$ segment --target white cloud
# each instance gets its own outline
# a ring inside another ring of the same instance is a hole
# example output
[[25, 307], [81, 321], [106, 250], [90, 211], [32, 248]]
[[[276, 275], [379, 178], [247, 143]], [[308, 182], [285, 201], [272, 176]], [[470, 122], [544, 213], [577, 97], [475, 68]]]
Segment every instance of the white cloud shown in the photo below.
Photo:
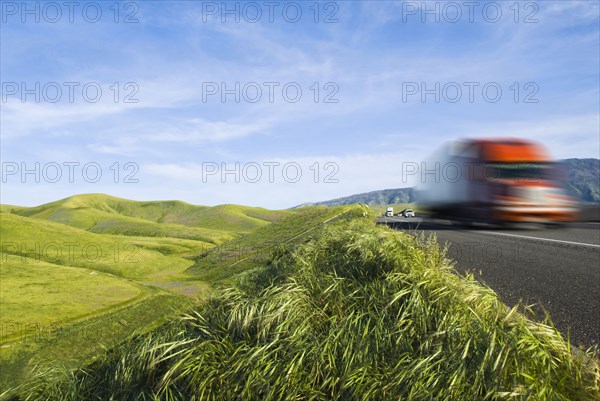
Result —
[[[81, 158], [128, 158], [139, 162], [148, 180], [132, 189], [108, 185], [103, 191], [145, 199], [175, 197], [197, 203], [243, 203], [280, 207], [390, 187], [409, 186], [398, 179], [401, 161], [418, 162], [444, 140], [462, 136], [521, 136], [545, 143], [556, 157], [598, 157], [598, 78], [598, 2], [541, 2], [536, 24], [513, 23], [511, 14], [500, 24], [463, 25], [444, 23], [434, 26], [402, 23], [402, 2], [341, 2], [336, 25], [237, 24], [201, 23], [198, 5], [187, 3], [165, 8], [149, 4], [141, 7], [140, 26], [108, 32], [95, 27], [71, 27], [54, 37], [49, 29], [42, 45], [37, 43], [39, 33], [10, 32], [26, 44], [27, 54], [15, 48], [9, 54], [23, 55], [56, 51], [61, 60], [49, 66], [19, 64], [19, 57], [10, 58], [11, 79], [26, 80], [30, 75], [55, 79], [103, 82], [105, 89], [115, 82], [135, 81], [139, 87], [139, 104], [113, 103], [110, 92], [98, 103], [49, 104], [14, 101], [2, 103], [2, 152], [17, 160], [35, 157], [64, 158], [67, 150]], [[402, 82], [501, 82], [505, 90], [513, 82], [538, 81], [541, 103], [533, 107], [508, 102], [496, 104], [438, 104], [402, 103]], [[186, 160], [220, 160], [300, 162], [306, 178], [298, 183], [235, 184], [198, 183], [202, 167]], [[202, 97], [202, 82], [249, 83], [247, 82], [300, 82], [304, 91], [302, 101], [293, 104], [285, 101], [224, 103], [216, 96], [208, 103]], [[337, 185], [308, 181], [314, 163], [332, 162], [339, 166]], [[314, 103], [309, 85], [333, 82], [339, 84], [338, 104]], [[70, 187], [69, 191], [87, 192], [86, 187]], [[503, 3], [503, 11], [510, 12], [509, 3]], [[96, 56], [91, 49], [98, 49], [103, 56]], [[77, 29], [89, 29], [76, 36]], [[55, 185], [49, 192], [60, 193]]]
[[595, 113], [561, 117], [505, 121], [492, 124], [465, 124], [465, 136], [474, 137], [519, 137], [534, 140], [545, 145], [553, 156], [557, 158], [580, 158], [591, 157], [598, 158], [600, 154], [600, 114]]
[[[285, 208], [306, 202], [319, 201], [380, 189], [412, 186], [414, 183], [409, 175], [402, 176], [405, 163], [419, 163], [423, 157], [409, 152], [381, 154], [354, 154], [342, 156], [329, 156], [290, 158], [276, 158], [235, 162], [170, 164], [146, 164], [141, 167], [145, 174], [145, 180], [153, 182], [167, 182], [177, 188], [188, 188], [186, 200], [191, 202], [204, 204], [235, 203], [257, 205], [272, 208]], [[257, 181], [257, 172], [261, 173]]]
[[146, 136], [146, 140], [158, 142], [184, 142], [188, 143], [193, 142], [218, 142], [241, 138], [260, 133], [271, 126], [271, 123], [267, 121], [259, 121], [243, 123], [231, 123], [223, 121], [209, 121], [199, 118], [182, 121], [172, 128], [167, 128]]

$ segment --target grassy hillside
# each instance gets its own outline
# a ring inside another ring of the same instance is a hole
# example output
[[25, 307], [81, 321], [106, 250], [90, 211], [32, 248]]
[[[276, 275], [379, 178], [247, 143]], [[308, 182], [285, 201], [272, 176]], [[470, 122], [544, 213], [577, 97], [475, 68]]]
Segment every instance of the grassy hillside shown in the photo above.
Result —
[[275, 223], [257, 230], [250, 235], [239, 238], [216, 247], [196, 257], [194, 265], [188, 269], [188, 273], [200, 279], [213, 283], [219, 283], [225, 281], [231, 282], [232, 278], [255, 267], [266, 259], [275, 248], [282, 245], [305, 240], [306, 235], [324, 222], [347, 211], [356, 210], [357, 206], [347, 206], [345, 207], [309, 207], [297, 209], [297, 212]]
[[[150, 250], [156, 251], [167, 256], [175, 256], [189, 258], [193, 257], [215, 247], [215, 244], [195, 240], [166, 237], [127, 236], [126, 239], [128, 244], [130, 244]], [[111, 239], [116, 241], [123, 240], [123, 235], [115, 235], [103, 234], [105, 238]]]
[[19, 389], [20, 399], [61, 401], [89, 399], [150, 400], [342, 400], [472, 401], [529, 400], [586, 401], [600, 399], [600, 372], [597, 357], [593, 352], [574, 352], [569, 344], [553, 327], [550, 321], [536, 322], [525, 316], [527, 309], [507, 309], [493, 291], [480, 285], [471, 276], [459, 277], [436, 243], [384, 228], [366, 220], [340, 223], [319, 231], [310, 241], [287, 250], [280, 249], [240, 284], [197, 306], [187, 314], [115, 348], [84, 368], [69, 373], [59, 366], [42, 371], [34, 381]]
[[190, 265], [190, 261], [179, 257], [165, 256], [160, 252], [142, 247], [139, 242], [131, 241], [125, 236], [106, 236], [89, 232], [65, 225], [49, 221], [38, 220], [6, 213], [0, 213], [0, 234], [2, 238], [2, 251], [8, 254], [25, 256], [33, 260], [67, 266], [82, 267], [128, 278], [137, 279], [143, 278], [165, 270], [183, 270]]
[[17, 206], [13, 205], [5, 204], [0, 204], [0, 213], [16, 213], [24, 209], [28, 209], [25, 207]]
[[125, 340], [135, 331], [146, 330], [189, 302], [195, 297], [205, 297], [214, 291], [210, 284], [186, 270], [194, 263], [191, 259], [207, 252], [216, 246], [266, 228], [283, 218], [297, 214], [290, 211], [277, 211], [233, 205], [224, 205], [213, 207], [196, 206], [177, 201], [138, 202], [102, 195], [76, 196], [31, 208], [3, 204], [0, 209], [0, 229], [2, 258], [0, 300], [2, 318], [0, 344], [0, 391], [29, 379], [35, 364], [57, 361], [67, 367], [77, 367], [99, 354], [104, 347], [112, 347]]
[[170, 292], [162, 291], [131, 281], [153, 278], [159, 275], [175, 275], [185, 270], [192, 262], [180, 256], [195, 254], [214, 245], [209, 243], [171, 238], [145, 238], [97, 234], [59, 223], [20, 216], [6, 211], [27, 210], [19, 207], [5, 206], [0, 214], [1, 261], [0, 278], [1, 335], [0, 340], [0, 391], [30, 378], [32, 366], [45, 360], [59, 360], [67, 366], [79, 366], [107, 346], [113, 346], [123, 341], [135, 331], [148, 327], [187, 303], [189, 299]]
[[[189, 304], [190, 299], [170, 292], [147, 288], [143, 297], [134, 298], [131, 302], [121, 303], [116, 307], [79, 319], [63, 321], [60, 320], [45, 324], [30, 319], [25, 324], [2, 321], [3, 334], [8, 342], [3, 339], [0, 349], [0, 399], [4, 399], [2, 392], [34, 378], [36, 373], [35, 366], [42, 367], [48, 364], [54, 366], [59, 365], [66, 369], [73, 369], [90, 363], [95, 357], [125, 341], [135, 333], [146, 332], [178, 314]], [[30, 306], [37, 309], [40, 305]], [[53, 299], [49, 296], [46, 301]]]
[[276, 221], [294, 212], [288, 211], [271, 211], [266, 209], [242, 206], [238, 205], [221, 205], [213, 207], [206, 208], [184, 217], [186, 218], [173, 221], [180, 224], [200, 226], [240, 233], [247, 233]]
[[[2, 284], [0, 295], [0, 302], [2, 306], [2, 321], [4, 325], [8, 322], [24, 324], [33, 323], [44, 326], [59, 321], [73, 320], [134, 298], [143, 292], [139, 285], [91, 270], [81, 268], [69, 267], [2, 253], [1, 258], [0, 277]], [[2, 341], [8, 339], [4, 335]]]
[[178, 201], [163, 201], [141, 202], [123, 199], [101, 194], [85, 194], [71, 197], [31, 208], [4, 207], [3, 209], [22, 216], [53, 221], [94, 232], [126, 235], [171, 237], [192, 239], [215, 243], [220, 243], [234, 238], [237, 234], [248, 233], [292, 212], [286, 211], [271, 211], [264, 209], [233, 205], [222, 205], [214, 207], [197, 206]]

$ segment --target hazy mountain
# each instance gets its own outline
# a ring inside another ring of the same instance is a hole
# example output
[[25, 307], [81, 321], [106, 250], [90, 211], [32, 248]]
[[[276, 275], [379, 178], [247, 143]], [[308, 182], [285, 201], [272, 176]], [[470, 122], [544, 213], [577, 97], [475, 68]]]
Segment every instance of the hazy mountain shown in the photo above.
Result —
[[383, 205], [414, 202], [413, 188], [399, 188], [397, 189], [387, 189], [352, 195], [331, 200], [312, 203], [305, 203], [296, 207], [310, 206], [313, 205], [332, 206], [345, 205], [361, 203], [369, 205]]
[[[585, 203], [600, 203], [600, 159], [589, 158], [587, 159], [580, 159], [574, 158], [560, 161], [567, 167], [567, 190], [570, 195]], [[315, 205], [333, 206], [361, 203], [369, 205], [384, 205], [415, 202], [414, 192], [412, 188], [398, 188], [396, 189], [387, 189], [352, 195], [331, 200], [312, 203], [305, 203], [296, 207]]]
[[583, 202], [590, 203], [600, 203], [600, 159], [589, 158], [587, 159], [568, 159], [561, 161], [567, 166], [568, 176], [567, 181], [569, 194]]

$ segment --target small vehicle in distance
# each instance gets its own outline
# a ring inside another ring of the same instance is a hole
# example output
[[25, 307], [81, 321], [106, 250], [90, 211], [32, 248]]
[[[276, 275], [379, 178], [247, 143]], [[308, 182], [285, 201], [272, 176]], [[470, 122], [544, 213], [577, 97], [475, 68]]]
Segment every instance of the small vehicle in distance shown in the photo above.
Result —
[[393, 217], [394, 213], [393, 211], [393, 207], [387, 207], [387, 208], [384, 215], [386, 216], [384, 217]]
[[404, 209], [402, 212], [398, 213], [398, 216], [401, 216], [405, 218], [411, 217], [415, 217], [415, 213], [413, 209]]

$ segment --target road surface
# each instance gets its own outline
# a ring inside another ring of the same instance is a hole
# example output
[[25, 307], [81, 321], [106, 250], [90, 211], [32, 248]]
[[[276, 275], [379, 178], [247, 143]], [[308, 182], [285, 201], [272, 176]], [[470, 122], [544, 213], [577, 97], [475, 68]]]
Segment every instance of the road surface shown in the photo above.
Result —
[[521, 300], [528, 305], [535, 304], [534, 310], [543, 315], [543, 310], [548, 311], [556, 327], [565, 335], [570, 332], [571, 342], [576, 345], [589, 346], [600, 343], [600, 223], [576, 223], [564, 229], [541, 229], [537, 227], [497, 230], [486, 227], [467, 228], [454, 226], [448, 222], [430, 221], [425, 219], [393, 217], [377, 219], [381, 223], [387, 223], [398, 229], [413, 232], [423, 232], [427, 235], [435, 234], [440, 243], [448, 243], [448, 254], [456, 263], [455, 268], [461, 272], [471, 272], [479, 280], [493, 288], [507, 305], [512, 306]]

